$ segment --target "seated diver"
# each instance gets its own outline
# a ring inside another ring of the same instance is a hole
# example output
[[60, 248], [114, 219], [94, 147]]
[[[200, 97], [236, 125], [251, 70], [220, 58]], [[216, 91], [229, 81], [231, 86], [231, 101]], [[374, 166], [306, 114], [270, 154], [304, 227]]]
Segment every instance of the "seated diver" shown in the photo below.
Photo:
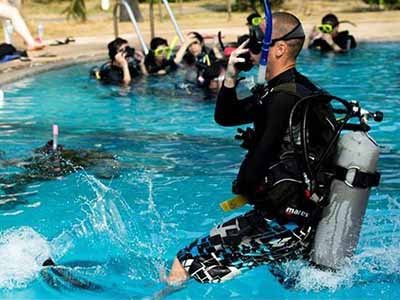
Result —
[[261, 29], [261, 25], [263, 24], [264, 20], [258, 13], [252, 13], [246, 18], [247, 22], [246, 24], [249, 30], [249, 36], [250, 36], [254, 35], [256, 39], [262, 42], [263, 37], [264, 35]]
[[308, 41], [308, 49], [316, 49], [322, 52], [328, 52], [332, 51], [337, 52], [346, 52], [350, 50], [355, 48], [357, 44], [354, 37], [348, 33], [350, 31], [339, 31], [339, 24], [343, 23], [347, 23], [354, 24], [348, 21], [339, 21], [337, 17], [333, 14], [326, 14], [322, 19], [322, 24], [318, 26], [319, 27], [314, 26], [309, 36]]
[[180, 48], [175, 57], [173, 54], [173, 44], [170, 48], [166, 39], [156, 37], [151, 40], [150, 45], [150, 49], [149, 53], [145, 56], [145, 62], [146, 69], [149, 74], [163, 75], [168, 73], [177, 69], [182, 58], [186, 50], [183, 46]]
[[[265, 23], [261, 17], [256, 13], [250, 14], [247, 18], [249, 30], [249, 34], [246, 34], [238, 37], [236, 45], [236, 49], [240, 45], [242, 45], [247, 39], [248, 41], [244, 46], [245, 49], [248, 49], [248, 51], [241, 54], [240, 57], [244, 59], [244, 61], [236, 64], [236, 68], [241, 71], [250, 71], [254, 65], [258, 65], [260, 60], [263, 41], [264, 36], [263, 29], [265, 30]], [[231, 53], [235, 49], [229, 48], [224, 50], [225, 56], [229, 58]], [[225, 50], [229, 50], [226, 53]]]
[[80, 150], [66, 149], [63, 145], [58, 145], [56, 150], [53, 149], [53, 141], [49, 140], [43, 147], [38, 148], [33, 151], [34, 155], [27, 159], [15, 161], [6, 161], [1, 164], [8, 166], [15, 166], [24, 168], [25, 172], [5, 177], [0, 177], [0, 183], [4, 192], [8, 194], [18, 193], [24, 190], [27, 185], [36, 182], [51, 180], [77, 172], [83, 169], [90, 171], [98, 178], [109, 179], [119, 176], [120, 165], [114, 155], [102, 151], [94, 150]]
[[[269, 85], [263, 85], [251, 96], [241, 100], [237, 99], [236, 88], [238, 71], [235, 65], [245, 59], [238, 56], [248, 51], [243, 44], [231, 54], [223, 86], [219, 93], [215, 109], [215, 121], [222, 126], [236, 126], [248, 123], [254, 123], [254, 129], [242, 130], [237, 138], [243, 141], [242, 147], [248, 150], [237, 177], [233, 184], [233, 192], [244, 196], [252, 207], [250, 211], [213, 228], [206, 236], [196, 240], [178, 252], [166, 282], [176, 285], [192, 278], [202, 283], [214, 283], [226, 281], [245, 271], [261, 265], [273, 266], [285, 261], [304, 258], [308, 256], [320, 210], [314, 202], [308, 198], [302, 164], [297, 160], [297, 134], [293, 139], [289, 134], [289, 119], [292, 109], [301, 98], [320, 91], [314, 84], [296, 70], [296, 59], [302, 48], [305, 36], [301, 23], [294, 15], [285, 12], [273, 13], [272, 42], [269, 51], [269, 61], [265, 75]], [[313, 126], [308, 126], [309, 136], [320, 136], [322, 125], [317, 119], [312, 118]], [[317, 150], [327, 146], [321, 140], [321, 145], [315, 144], [319, 139], [313, 138], [309, 147]], [[301, 116], [296, 114], [293, 131], [298, 133], [301, 122]], [[332, 108], [328, 105], [329, 110], [332, 114]]]
[[210, 66], [208, 66], [200, 71], [199, 70], [199, 75], [197, 79], [197, 85], [202, 88], [205, 94], [205, 99], [215, 99], [219, 91], [222, 86], [222, 84], [224, 77], [226, 66], [226, 61], [219, 60], [215, 62]]
[[110, 60], [104, 64], [99, 69], [95, 67], [95, 68], [91, 70], [91, 75], [104, 84], [121, 85], [129, 85], [132, 81], [132, 79], [141, 75], [146, 75], [147, 71], [144, 62], [144, 55], [140, 52], [129, 46], [128, 42], [125, 39], [117, 38], [108, 44], [108, 52]]
[[186, 39], [181, 48], [185, 50], [186, 52], [182, 58], [178, 62], [179, 64], [182, 60], [187, 70], [185, 81], [195, 83], [197, 82], [198, 74], [198, 70], [205, 67], [210, 66], [219, 59], [223, 59], [223, 55], [219, 50], [215, 42], [212, 49], [205, 45], [203, 36], [197, 32], [192, 32], [188, 34], [188, 39]]

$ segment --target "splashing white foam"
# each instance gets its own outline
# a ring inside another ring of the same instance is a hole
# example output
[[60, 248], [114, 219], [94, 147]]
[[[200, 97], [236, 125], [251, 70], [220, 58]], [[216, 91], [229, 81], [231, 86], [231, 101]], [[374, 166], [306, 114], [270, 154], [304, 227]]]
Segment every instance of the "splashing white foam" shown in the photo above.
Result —
[[37, 277], [42, 267], [42, 263], [50, 256], [50, 248], [49, 244], [44, 237], [29, 227], [22, 227], [10, 229], [0, 234], [0, 288], [12, 289], [25, 287], [26, 285]]
[[326, 271], [313, 267], [309, 266], [307, 267], [303, 267], [299, 272], [298, 276], [298, 280], [296, 284], [296, 288], [301, 290], [310, 291], [318, 291], [327, 289], [333, 292], [341, 288], [345, 287], [351, 287], [354, 282], [354, 277], [356, 273], [356, 269], [352, 267], [343, 267], [340, 271], [334, 272], [330, 271]]

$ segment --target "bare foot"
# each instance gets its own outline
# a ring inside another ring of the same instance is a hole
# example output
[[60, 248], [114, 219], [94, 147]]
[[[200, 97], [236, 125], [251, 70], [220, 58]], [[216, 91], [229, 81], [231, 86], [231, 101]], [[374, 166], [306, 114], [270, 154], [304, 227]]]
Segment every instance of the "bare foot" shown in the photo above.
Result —
[[38, 51], [43, 49], [47, 46], [41, 43], [35, 42], [33, 44], [29, 45], [28, 46], [27, 50], [30, 51]]
[[188, 274], [181, 264], [177, 258], [175, 258], [169, 275], [166, 279], [167, 284], [171, 286], [179, 286], [186, 282], [189, 278]]

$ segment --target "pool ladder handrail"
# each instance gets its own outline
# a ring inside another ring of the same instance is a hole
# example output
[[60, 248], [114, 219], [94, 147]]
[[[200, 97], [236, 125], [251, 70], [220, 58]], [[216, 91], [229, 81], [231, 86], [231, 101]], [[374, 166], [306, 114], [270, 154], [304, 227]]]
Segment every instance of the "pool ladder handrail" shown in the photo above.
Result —
[[142, 34], [139, 27], [135, 17], [128, 3], [124, 0], [118, 0], [115, 5], [114, 8], [113, 13], [114, 31], [115, 37], [118, 37], [119, 35], [118, 25], [119, 13], [122, 4], [125, 8], [131, 21], [132, 25], [133, 25], [137, 35], [140, 43], [145, 54], [147, 55], [149, 51], [147, 47]]
[[170, 8], [168, 0], [162, 0], [165, 6], [170, 18], [172, 23], [179, 38], [181, 43], [183, 43], [185, 39], [183, 34], [176, 20], [171, 8]]
[[[145, 54], [148, 54], [149, 51], [142, 34], [137, 21], [133, 13], [131, 8], [128, 3], [124, 0], [118, 0], [114, 8], [113, 12], [114, 34], [117, 38], [119, 34], [118, 25], [119, 13], [121, 5], [125, 7], [132, 24], [133, 25], [137, 35], [142, 48]], [[178, 36], [181, 42], [183, 43], [185, 39], [181, 30], [176, 20], [167, 0], [162, 0], [164, 4]]]

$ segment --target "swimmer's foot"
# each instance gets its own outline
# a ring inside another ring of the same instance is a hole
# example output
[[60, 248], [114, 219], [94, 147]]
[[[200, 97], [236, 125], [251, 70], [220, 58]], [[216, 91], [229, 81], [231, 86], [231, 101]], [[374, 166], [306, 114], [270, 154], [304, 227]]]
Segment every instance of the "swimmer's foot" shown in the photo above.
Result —
[[42, 266], [46, 267], [47, 266], [54, 266], [56, 265], [54, 261], [50, 258], [46, 259], [43, 263]]
[[30, 51], [38, 51], [42, 50], [47, 46], [43, 44], [35, 41], [33, 44], [28, 45], [27, 50]]
[[169, 286], [173, 286], [177, 287], [178, 286], [182, 286], [189, 278], [188, 274], [181, 264], [177, 258], [175, 258], [169, 276], [164, 275], [165, 281]]

